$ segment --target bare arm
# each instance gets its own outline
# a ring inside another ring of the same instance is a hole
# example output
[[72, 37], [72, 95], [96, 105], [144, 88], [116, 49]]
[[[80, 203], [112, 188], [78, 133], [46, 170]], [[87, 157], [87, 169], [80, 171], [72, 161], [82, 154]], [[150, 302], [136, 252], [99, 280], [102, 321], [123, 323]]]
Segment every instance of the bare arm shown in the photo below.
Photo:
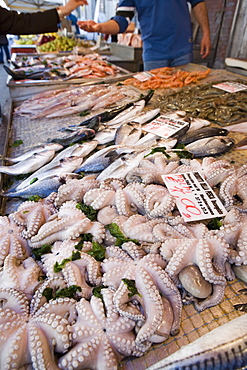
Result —
[[201, 2], [199, 3], [193, 7], [193, 11], [196, 19], [202, 31], [202, 36], [200, 53], [203, 59], [207, 57], [209, 55], [211, 47], [210, 34], [209, 22], [208, 18], [208, 14], [205, 2]]
[[100, 23], [96, 23], [92, 20], [88, 20], [90, 21], [78, 21], [77, 23], [79, 27], [83, 30], [87, 32], [96, 32], [106, 34], [111, 34], [113, 35], [118, 33], [120, 29], [118, 24], [116, 21], [112, 20], [110, 20], [106, 22]]

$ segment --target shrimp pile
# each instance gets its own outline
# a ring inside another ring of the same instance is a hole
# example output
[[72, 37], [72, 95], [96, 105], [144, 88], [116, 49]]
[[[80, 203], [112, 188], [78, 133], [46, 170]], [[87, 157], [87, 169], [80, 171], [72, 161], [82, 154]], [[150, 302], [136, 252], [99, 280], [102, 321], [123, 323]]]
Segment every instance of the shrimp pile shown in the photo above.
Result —
[[210, 69], [203, 71], [195, 71], [191, 72], [179, 70], [169, 67], [162, 67], [164, 68], [159, 68], [148, 71], [152, 76], [148, 80], [144, 81], [140, 81], [135, 77], [127, 79], [122, 84], [128, 85], [132, 85], [140, 89], [147, 89], [170, 88], [179, 88], [187, 85], [192, 83], [196, 83], [200, 80], [204, 78], [210, 73]]

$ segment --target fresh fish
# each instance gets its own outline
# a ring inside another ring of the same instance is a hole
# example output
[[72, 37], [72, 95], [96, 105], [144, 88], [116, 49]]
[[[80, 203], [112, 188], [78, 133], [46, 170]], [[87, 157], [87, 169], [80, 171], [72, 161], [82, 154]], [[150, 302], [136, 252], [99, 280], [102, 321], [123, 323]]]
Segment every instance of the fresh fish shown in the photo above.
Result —
[[119, 145], [112, 145], [98, 151], [93, 154], [88, 158], [82, 164], [75, 172], [98, 172], [104, 170], [110, 163], [116, 159], [119, 155], [118, 150], [123, 147]]
[[117, 178], [124, 179], [128, 173], [129, 171], [138, 166], [140, 162], [143, 158], [146, 153], [146, 150], [142, 151], [137, 154], [136, 151], [132, 150], [132, 153], [128, 153], [124, 155], [117, 159], [112, 163], [104, 170], [97, 176], [97, 180], [102, 181], [104, 181], [109, 178]]
[[140, 123], [134, 122], [126, 122], [128, 123], [124, 123], [118, 128], [117, 128], [115, 136], [115, 141], [114, 141], [116, 145], [132, 145], [136, 143], [140, 138], [142, 134], [142, 128]]
[[114, 141], [116, 134], [117, 129], [112, 127], [108, 127], [110, 128], [105, 128], [101, 130], [98, 131], [95, 136], [95, 140], [97, 140], [100, 146], [101, 145], [102, 145], [110, 143]]
[[234, 145], [234, 139], [224, 136], [213, 136], [215, 137], [211, 137], [198, 140], [191, 143], [185, 146], [185, 149], [194, 155], [196, 158], [208, 156], [212, 156], [222, 154], [230, 150]]
[[81, 177], [77, 174], [73, 173], [64, 173], [61, 175], [50, 175], [36, 181], [23, 189], [22, 189], [18, 191], [7, 192], [0, 194], [4, 197], [13, 198], [22, 198], [26, 199], [30, 197], [31, 196], [37, 195], [41, 197], [42, 198], [44, 198], [48, 196], [53, 192], [57, 191], [59, 187], [67, 181], [67, 179], [72, 178], [79, 178]]
[[217, 127], [203, 127], [196, 130], [188, 130], [182, 137], [178, 138], [178, 142], [182, 144], [186, 145], [200, 139], [206, 138], [214, 136], [227, 136], [229, 132], [227, 129], [225, 129]]
[[243, 139], [235, 145], [235, 149], [240, 150], [246, 150], [247, 148], [247, 138], [245, 138]]
[[232, 125], [228, 125], [227, 128], [230, 131], [238, 132], [243, 133], [247, 133], [247, 121], [239, 123], [237, 123]]
[[113, 126], [117, 124], [120, 124], [124, 122], [129, 121], [133, 119], [133, 117], [137, 116], [143, 109], [145, 105], [145, 100], [143, 99], [134, 104], [129, 108], [125, 110], [120, 113], [114, 118], [111, 120], [107, 122], [107, 126]]
[[95, 132], [93, 129], [87, 128], [82, 127], [75, 131], [67, 135], [62, 136], [64, 137], [48, 139], [49, 142], [55, 142], [60, 144], [64, 146], [67, 146], [73, 143], [77, 142], [81, 140], [86, 140], [91, 139], [95, 136]]
[[45, 169], [47, 170], [42, 169], [35, 172], [21, 183], [21, 184], [16, 187], [16, 191], [19, 191], [25, 188], [30, 185], [30, 183], [37, 179], [39, 180], [45, 177], [50, 176], [61, 175], [65, 173], [70, 173], [75, 171], [80, 165], [83, 159], [80, 157], [67, 157], [69, 158], [64, 158], [59, 161], [54, 162], [54, 166], [48, 166], [50, 167]]
[[53, 158], [55, 154], [55, 150], [45, 150], [42, 152], [36, 153], [27, 158], [27, 159], [10, 166], [0, 166], [0, 172], [3, 173], [10, 175], [14, 175], [25, 174], [36, 171], [38, 169], [48, 162]]
[[247, 339], [247, 314], [244, 314], [222, 325], [200, 337], [194, 341], [182, 347], [174, 353], [153, 365], [147, 368], [147, 370], [190, 370], [194, 369], [207, 370], [242, 370], [246, 369], [247, 361], [247, 351], [246, 347]]
[[25, 160], [30, 157], [34, 154], [37, 153], [42, 152], [47, 149], [53, 150], [56, 152], [64, 148], [63, 147], [63, 146], [59, 144], [55, 143], [50, 143], [48, 144], [40, 145], [26, 152], [21, 155], [14, 158], [6, 157], [2, 158], [9, 161], [15, 163]]

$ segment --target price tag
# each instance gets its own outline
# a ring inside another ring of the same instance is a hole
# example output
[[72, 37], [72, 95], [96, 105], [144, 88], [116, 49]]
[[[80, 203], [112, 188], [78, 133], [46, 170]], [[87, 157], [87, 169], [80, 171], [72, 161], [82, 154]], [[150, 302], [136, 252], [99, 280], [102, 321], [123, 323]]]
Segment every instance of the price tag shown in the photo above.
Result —
[[227, 92], [233, 93], [247, 89], [247, 85], [241, 84], [242, 83], [232, 82], [223, 82], [225, 83], [220, 83], [212, 86], [214, 87], [223, 90]]
[[136, 75], [132, 76], [141, 82], [144, 82], [150, 79], [150, 78], [154, 75], [149, 72], [140, 72], [142, 73], [134, 74]]
[[181, 215], [186, 222], [208, 219], [225, 216], [227, 212], [219, 199], [203, 177], [199, 172], [187, 172], [180, 174], [172, 174], [162, 175], [162, 178], [169, 191], [176, 199], [176, 204]]
[[180, 120], [178, 120], [168, 116], [161, 115], [149, 123], [143, 126], [143, 130], [162, 137], [164, 138], [168, 138], [170, 137], [189, 124], [190, 123]]

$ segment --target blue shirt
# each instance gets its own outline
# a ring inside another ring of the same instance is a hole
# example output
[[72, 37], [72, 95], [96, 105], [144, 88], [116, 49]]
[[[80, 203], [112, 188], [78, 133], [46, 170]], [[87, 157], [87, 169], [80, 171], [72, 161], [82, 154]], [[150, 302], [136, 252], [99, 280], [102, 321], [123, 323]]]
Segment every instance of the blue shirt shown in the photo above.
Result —
[[[137, 12], [138, 19], [143, 42], [143, 61], [151, 61], [167, 59], [173, 59], [185, 54], [189, 53], [193, 50], [191, 20], [187, 0], [123, 0], [118, 2], [118, 7], [116, 12], [116, 16], [112, 18], [119, 24], [120, 30], [120, 34], [124, 32], [133, 16]], [[192, 7], [205, 0], [188, 0]]]

